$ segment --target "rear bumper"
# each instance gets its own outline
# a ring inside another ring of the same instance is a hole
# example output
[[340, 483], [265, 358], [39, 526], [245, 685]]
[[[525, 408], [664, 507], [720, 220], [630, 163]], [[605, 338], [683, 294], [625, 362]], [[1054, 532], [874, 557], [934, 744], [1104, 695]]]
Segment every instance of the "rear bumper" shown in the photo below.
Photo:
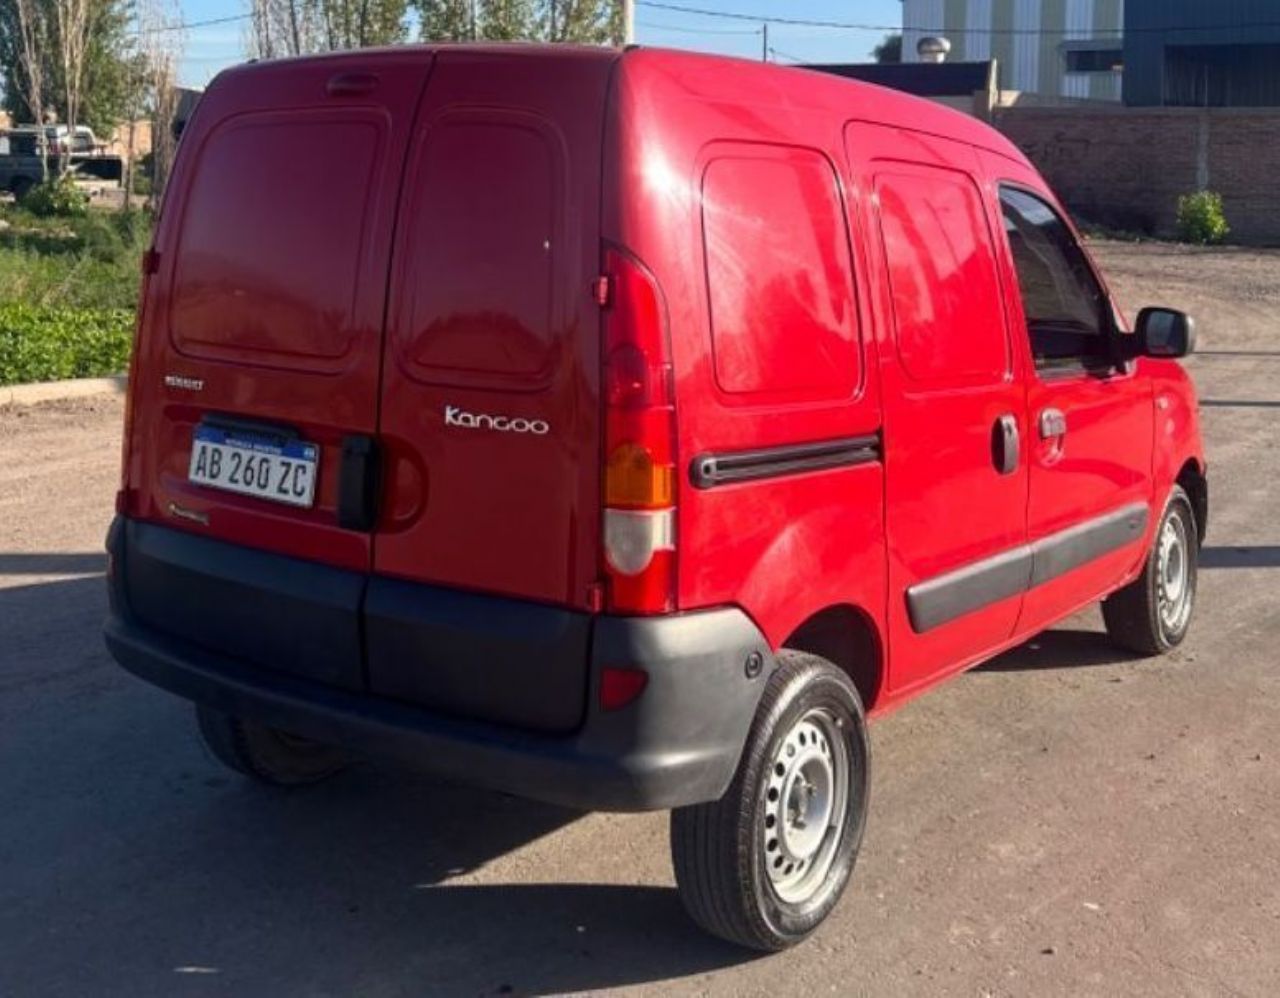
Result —
[[[127, 521], [117, 520], [109, 536], [111, 612], [105, 627], [106, 643], [118, 663], [141, 678], [187, 699], [361, 753], [397, 758], [444, 778], [581, 809], [627, 811], [661, 809], [718, 799], [733, 777], [773, 657], [765, 639], [741, 610], [725, 609], [655, 618], [591, 617], [589, 649], [580, 665], [587, 678], [587, 698], [580, 725], [571, 734], [545, 734], [449, 715], [387, 697], [270, 668], [227, 652], [226, 645], [214, 650], [139, 618], [129, 605]], [[598, 705], [598, 676], [605, 665], [645, 669], [650, 679], [641, 697], [617, 711], [604, 711]], [[526, 626], [528, 615], [539, 611], [526, 602], [479, 596], [485, 612], [472, 614], [479, 644], [512, 613]], [[296, 595], [298, 577], [310, 564], [281, 558], [282, 582]], [[263, 559], [256, 558], [253, 586], [244, 597], [258, 599], [273, 578], [262, 578]], [[750, 679], [744, 664], [754, 653], [764, 657], [765, 667]], [[219, 581], [226, 599], [234, 597], [224, 572]], [[217, 543], [192, 537], [194, 544]]]

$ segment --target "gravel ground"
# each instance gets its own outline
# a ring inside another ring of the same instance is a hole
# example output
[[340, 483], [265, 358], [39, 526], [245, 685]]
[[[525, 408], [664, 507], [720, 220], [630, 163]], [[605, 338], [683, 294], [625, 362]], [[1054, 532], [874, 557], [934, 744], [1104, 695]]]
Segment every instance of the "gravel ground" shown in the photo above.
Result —
[[104, 654], [97, 627], [104, 610], [101, 546], [116, 482], [121, 405], [115, 398], [0, 412], [0, 835], [0, 995], [381, 995], [551, 993], [614, 988], [635, 993], [950, 995], [1277, 995], [1280, 990], [1280, 676], [1273, 657], [1280, 641], [1276, 588], [1280, 549], [1272, 475], [1280, 471], [1274, 419], [1280, 406], [1280, 253], [1099, 243], [1094, 247], [1126, 307], [1156, 302], [1189, 309], [1201, 317], [1201, 352], [1189, 362], [1204, 398], [1214, 504], [1197, 621], [1185, 647], [1163, 661], [1128, 661], [1102, 640], [1095, 610], [908, 705], [872, 726], [875, 773], [869, 829], [853, 887], [824, 930], [797, 951], [758, 960], [696, 934], [679, 909], [665, 845], [666, 816], [588, 816], [433, 782], [390, 765], [365, 764], [308, 793], [271, 794], [229, 776], [197, 743], [188, 706], [125, 675]]

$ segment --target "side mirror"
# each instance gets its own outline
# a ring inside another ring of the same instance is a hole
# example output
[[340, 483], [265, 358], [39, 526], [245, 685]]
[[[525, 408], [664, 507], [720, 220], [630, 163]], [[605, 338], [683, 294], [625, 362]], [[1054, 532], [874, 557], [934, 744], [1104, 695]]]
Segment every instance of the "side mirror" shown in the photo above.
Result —
[[1196, 339], [1195, 322], [1189, 315], [1180, 311], [1157, 307], [1149, 307], [1141, 310], [1137, 318], [1135, 332], [1141, 354], [1149, 357], [1170, 359], [1185, 357], [1194, 351]]

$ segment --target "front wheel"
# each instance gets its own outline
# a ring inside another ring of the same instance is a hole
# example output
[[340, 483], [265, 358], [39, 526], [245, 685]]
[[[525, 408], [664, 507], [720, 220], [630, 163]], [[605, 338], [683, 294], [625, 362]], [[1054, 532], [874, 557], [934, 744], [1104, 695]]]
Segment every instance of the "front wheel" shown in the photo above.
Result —
[[1154, 541], [1142, 573], [1135, 581], [1106, 599], [1101, 607], [1109, 636], [1121, 647], [1149, 657], [1162, 654], [1181, 644], [1188, 631], [1194, 607], [1197, 584], [1199, 541], [1196, 522], [1188, 496], [1181, 486], [1174, 486], [1156, 532]]
[[736, 775], [721, 800], [674, 810], [671, 817], [671, 846], [677, 884], [689, 915], [705, 930], [730, 941], [760, 951], [778, 951], [799, 942], [816, 929], [839, 901], [852, 872], [864, 829], [869, 787], [869, 750], [863, 708], [856, 689], [843, 672], [819, 656], [784, 650], [763, 694]]

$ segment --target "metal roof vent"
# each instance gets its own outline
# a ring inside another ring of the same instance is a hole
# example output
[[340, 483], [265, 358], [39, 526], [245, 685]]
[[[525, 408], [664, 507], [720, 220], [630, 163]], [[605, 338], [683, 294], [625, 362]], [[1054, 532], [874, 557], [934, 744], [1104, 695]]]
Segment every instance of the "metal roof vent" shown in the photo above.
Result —
[[950, 41], [943, 37], [937, 36], [924, 36], [918, 42], [916, 47], [917, 53], [921, 62], [941, 64], [945, 61], [952, 47]]

